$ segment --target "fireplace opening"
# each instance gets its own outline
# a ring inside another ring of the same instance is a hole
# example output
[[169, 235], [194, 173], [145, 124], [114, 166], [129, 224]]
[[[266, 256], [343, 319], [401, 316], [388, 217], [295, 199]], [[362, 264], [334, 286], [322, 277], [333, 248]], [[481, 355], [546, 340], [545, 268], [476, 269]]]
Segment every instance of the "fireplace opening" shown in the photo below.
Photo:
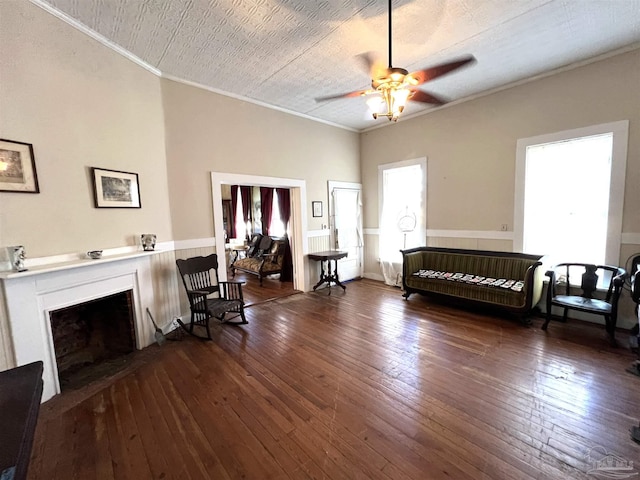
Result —
[[115, 373], [127, 364], [128, 354], [135, 350], [135, 337], [132, 301], [132, 291], [131, 290], [50, 312], [50, 319], [61, 391], [78, 388], [94, 380]]

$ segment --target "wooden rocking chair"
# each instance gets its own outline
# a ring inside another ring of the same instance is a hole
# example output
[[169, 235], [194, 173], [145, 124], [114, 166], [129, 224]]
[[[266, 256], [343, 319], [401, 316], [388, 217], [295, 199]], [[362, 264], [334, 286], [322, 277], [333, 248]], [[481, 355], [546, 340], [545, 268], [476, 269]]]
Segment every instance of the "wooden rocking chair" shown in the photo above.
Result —
[[[244, 312], [244, 303], [242, 291], [242, 282], [220, 282], [218, 275], [218, 262], [216, 253], [205, 257], [200, 256], [187, 259], [177, 259], [176, 263], [188, 296], [191, 313], [191, 322], [187, 325], [178, 320], [181, 327], [191, 334], [197, 336], [194, 332], [194, 326], [198, 325], [206, 327], [207, 338], [212, 339], [208, 320], [213, 317], [221, 322], [236, 325], [248, 324]], [[241, 317], [241, 321], [229, 322], [230, 319]]]

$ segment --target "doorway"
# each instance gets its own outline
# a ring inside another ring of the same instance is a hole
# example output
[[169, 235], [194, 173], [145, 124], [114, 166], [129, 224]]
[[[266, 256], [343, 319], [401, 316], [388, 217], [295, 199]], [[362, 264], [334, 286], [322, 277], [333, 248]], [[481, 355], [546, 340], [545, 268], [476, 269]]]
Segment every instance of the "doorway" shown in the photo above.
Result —
[[347, 251], [348, 256], [337, 261], [338, 276], [344, 281], [363, 277], [363, 261], [362, 208], [362, 186], [358, 183], [328, 181], [329, 193], [329, 209], [330, 215], [329, 219], [331, 235], [331, 248]]
[[[222, 203], [222, 185], [248, 185], [278, 188], [289, 188], [291, 195], [291, 209], [290, 230], [291, 234], [290, 243], [293, 265], [293, 289], [305, 292], [310, 290], [310, 280], [308, 276], [308, 267], [304, 257], [307, 252], [306, 240], [307, 236], [307, 220], [306, 199], [306, 184], [304, 180], [280, 178], [218, 172], [211, 172], [212, 190], [212, 206], [214, 214], [214, 229], [216, 252], [225, 252], [225, 244]], [[225, 255], [219, 255], [219, 269], [221, 280], [227, 280], [227, 264]]]

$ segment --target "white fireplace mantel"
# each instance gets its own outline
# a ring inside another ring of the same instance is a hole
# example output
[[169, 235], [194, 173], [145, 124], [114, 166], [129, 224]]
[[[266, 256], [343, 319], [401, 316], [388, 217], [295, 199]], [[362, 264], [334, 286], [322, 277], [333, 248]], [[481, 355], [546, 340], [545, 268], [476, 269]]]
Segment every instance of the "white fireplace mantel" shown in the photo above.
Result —
[[79, 260], [50, 265], [38, 266], [23, 272], [0, 272], [0, 281], [4, 286], [7, 311], [17, 366], [40, 360], [44, 363], [43, 378], [44, 382], [43, 401], [59, 393], [60, 389], [49, 315], [52, 311], [129, 290], [133, 291], [133, 306], [135, 321], [136, 348], [141, 349], [154, 342], [153, 329], [145, 319], [144, 312], [153, 305], [153, 291], [151, 269], [151, 256], [156, 252], [139, 252], [107, 257], [98, 260]]

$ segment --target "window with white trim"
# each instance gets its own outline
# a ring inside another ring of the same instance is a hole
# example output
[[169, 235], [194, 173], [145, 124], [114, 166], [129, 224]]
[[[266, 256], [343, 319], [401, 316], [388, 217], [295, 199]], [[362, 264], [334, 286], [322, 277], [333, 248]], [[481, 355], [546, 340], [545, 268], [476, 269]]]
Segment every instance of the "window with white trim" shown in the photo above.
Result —
[[518, 140], [515, 218], [515, 249], [522, 252], [546, 255], [545, 263], [575, 262], [618, 265], [619, 261], [628, 122], [623, 121], [526, 139]]
[[379, 196], [380, 200], [379, 247], [379, 255], [386, 283], [391, 284], [398, 284], [401, 270], [402, 258], [400, 250], [424, 245], [426, 240], [426, 158], [416, 159], [379, 166]]

